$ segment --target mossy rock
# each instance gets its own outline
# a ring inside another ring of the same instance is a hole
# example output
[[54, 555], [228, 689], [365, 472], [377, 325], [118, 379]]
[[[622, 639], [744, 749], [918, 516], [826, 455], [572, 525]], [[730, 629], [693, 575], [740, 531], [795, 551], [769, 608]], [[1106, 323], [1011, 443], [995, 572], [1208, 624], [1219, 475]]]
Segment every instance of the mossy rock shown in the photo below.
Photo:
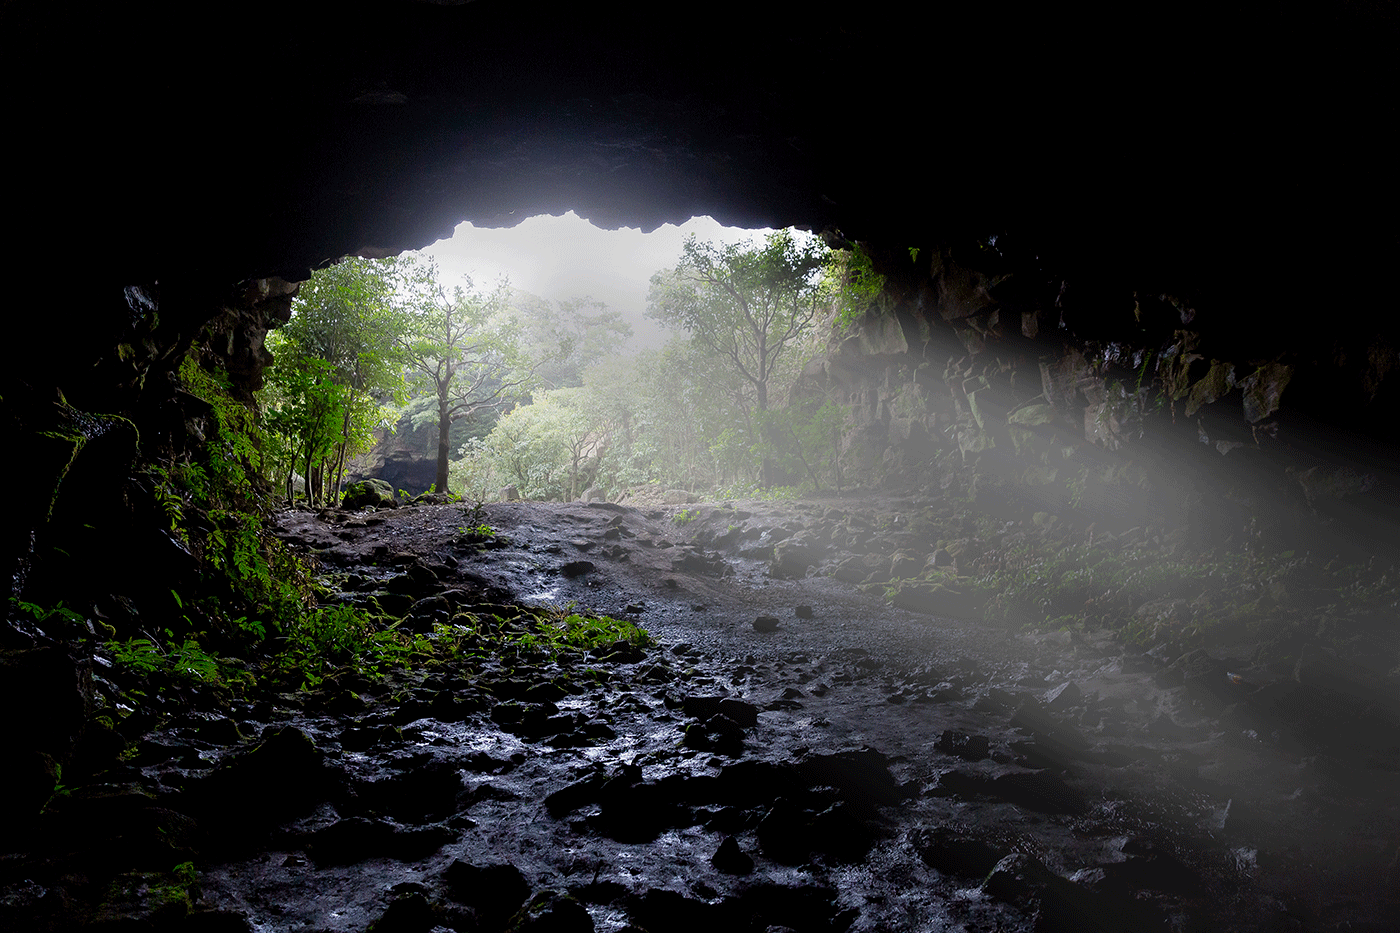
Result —
[[94, 918], [96, 929], [160, 928], [170, 926], [190, 916], [193, 908], [188, 888], [171, 873], [151, 872], [130, 872], [116, 876], [109, 885]]
[[342, 499], [342, 508], [349, 509], [372, 508], [393, 508], [397, 506], [396, 494], [392, 486], [383, 480], [371, 478], [351, 484], [346, 490]]

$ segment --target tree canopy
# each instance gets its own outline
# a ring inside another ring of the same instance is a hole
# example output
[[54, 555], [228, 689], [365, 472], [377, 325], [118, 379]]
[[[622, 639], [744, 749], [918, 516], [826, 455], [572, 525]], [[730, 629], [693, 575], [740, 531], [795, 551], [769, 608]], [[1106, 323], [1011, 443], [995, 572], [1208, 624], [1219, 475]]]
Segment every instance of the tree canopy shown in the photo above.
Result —
[[400, 267], [394, 262], [350, 258], [319, 272], [300, 288], [291, 319], [284, 327], [269, 334], [268, 346], [275, 357], [259, 397], [269, 446], [264, 459], [290, 491], [293, 476], [298, 470], [306, 480], [308, 498], [314, 502], [336, 488], [347, 457], [369, 447], [373, 430], [389, 418], [389, 406], [404, 401], [405, 386], [401, 337], [406, 323], [396, 299]]
[[496, 411], [537, 384], [536, 371], [523, 352], [519, 323], [505, 314], [508, 286], [503, 283], [490, 293], [480, 292], [469, 279], [450, 290], [438, 281], [438, 270], [430, 262], [413, 266], [407, 279], [409, 315], [399, 343], [415, 399], [410, 403], [415, 421], [432, 420], [438, 428], [435, 489], [447, 491], [451, 424], [457, 420], [470, 419], [486, 411]]
[[[694, 342], [719, 359], [750, 388], [761, 433], [770, 404], [770, 386], [781, 362], [812, 326], [820, 309], [823, 292], [819, 274], [825, 261], [826, 249], [815, 239], [801, 239], [789, 229], [769, 234], [761, 243], [717, 245], [688, 239], [677, 267], [651, 277], [648, 314], [662, 323], [685, 330]], [[771, 459], [764, 455], [764, 484], [772, 480]]]

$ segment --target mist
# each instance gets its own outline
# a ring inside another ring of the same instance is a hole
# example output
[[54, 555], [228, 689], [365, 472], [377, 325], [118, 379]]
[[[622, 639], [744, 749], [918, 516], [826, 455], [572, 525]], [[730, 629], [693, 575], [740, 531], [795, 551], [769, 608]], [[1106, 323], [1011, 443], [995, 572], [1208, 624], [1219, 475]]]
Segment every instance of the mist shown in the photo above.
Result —
[[489, 287], [504, 276], [512, 287], [555, 301], [588, 295], [621, 313], [634, 332], [627, 349], [634, 350], [661, 347], [670, 333], [645, 315], [650, 276], [675, 265], [684, 241], [692, 234], [702, 241], [730, 243], [759, 238], [773, 231], [726, 227], [708, 216], [695, 217], [681, 225], [666, 224], [647, 234], [635, 227], [604, 231], [571, 211], [559, 216], [543, 215], [532, 217], [511, 228], [485, 228], [462, 222], [451, 236], [419, 251], [439, 264], [444, 282], [456, 282], [468, 275], [476, 284]]

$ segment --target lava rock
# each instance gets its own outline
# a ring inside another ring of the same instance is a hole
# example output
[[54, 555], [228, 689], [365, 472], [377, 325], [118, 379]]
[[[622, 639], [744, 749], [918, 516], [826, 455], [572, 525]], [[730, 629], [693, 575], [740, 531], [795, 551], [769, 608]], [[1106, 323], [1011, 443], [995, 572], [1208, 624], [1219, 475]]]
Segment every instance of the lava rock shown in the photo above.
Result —
[[425, 895], [419, 891], [413, 891], [395, 899], [380, 918], [369, 926], [368, 933], [426, 933], [437, 925], [439, 912], [428, 901]]
[[478, 866], [456, 859], [448, 866], [443, 876], [449, 899], [471, 908], [476, 915], [480, 928], [485, 930], [500, 929], [508, 919], [516, 913], [530, 895], [530, 885], [517, 867], [509, 863], [495, 863]]
[[759, 616], [752, 623], [754, 630], [761, 633], [770, 633], [778, 630], [780, 622], [778, 618], [771, 616]]
[[758, 825], [756, 831], [761, 849], [766, 856], [781, 864], [798, 865], [808, 860], [812, 851], [813, 836], [811, 814], [785, 798], [778, 798]]
[[988, 758], [990, 746], [988, 736], [975, 735], [953, 730], [945, 730], [941, 735], [937, 746], [940, 751], [968, 761], [976, 761]]
[[802, 781], [809, 786], [830, 787], [836, 789], [842, 799], [865, 815], [872, 815], [876, 806], [894, 806], [910, 797], [910, 792], [898, 782], [890, 772], [886, 755], [876, 750], [866, 749], [808, 756], [797, 764], [796, 771]]
[[457, 833], [445, 827], [432, 827], [414, 830], [405, 830], [387, 821], [350, 816], [314, 833], [307, 844], [307, 851], [319, 865], [350, 865], [375, 857], [385, 857], [400, 860], [412, 860], [426, 856], [454, 840]]
[[711, 858], [711, 865], [717, 870], [723, 873], [737, 875], [745, 875], [751, 873], [754, 868], [754, 862], [751, 856], [743, 852], [735, 838], [727, 835]]
[[1062, 712], [1083, 702], [1084, 697], [1078, 686], [1072, 682], [1067, 682], [1046, 692], [1042, 697], [1042, 701], [1046, 709], [1052, 712]]

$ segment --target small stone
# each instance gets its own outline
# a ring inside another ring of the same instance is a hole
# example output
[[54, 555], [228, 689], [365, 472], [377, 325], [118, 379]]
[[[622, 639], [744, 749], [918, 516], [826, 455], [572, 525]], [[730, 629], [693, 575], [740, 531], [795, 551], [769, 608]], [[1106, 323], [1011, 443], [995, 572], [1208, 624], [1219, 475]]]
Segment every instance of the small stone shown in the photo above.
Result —
[[814, 617], [814, 609], [809, 605], [800, 605], [795, 608], [795, 615], [797, 618], [810, 619]]
[[775, 632], [779, 628], [780, 620], [772, 616], [760, 616], [754, 620], [753, 625], [754, 630], [763, 633], [768, 633]]

